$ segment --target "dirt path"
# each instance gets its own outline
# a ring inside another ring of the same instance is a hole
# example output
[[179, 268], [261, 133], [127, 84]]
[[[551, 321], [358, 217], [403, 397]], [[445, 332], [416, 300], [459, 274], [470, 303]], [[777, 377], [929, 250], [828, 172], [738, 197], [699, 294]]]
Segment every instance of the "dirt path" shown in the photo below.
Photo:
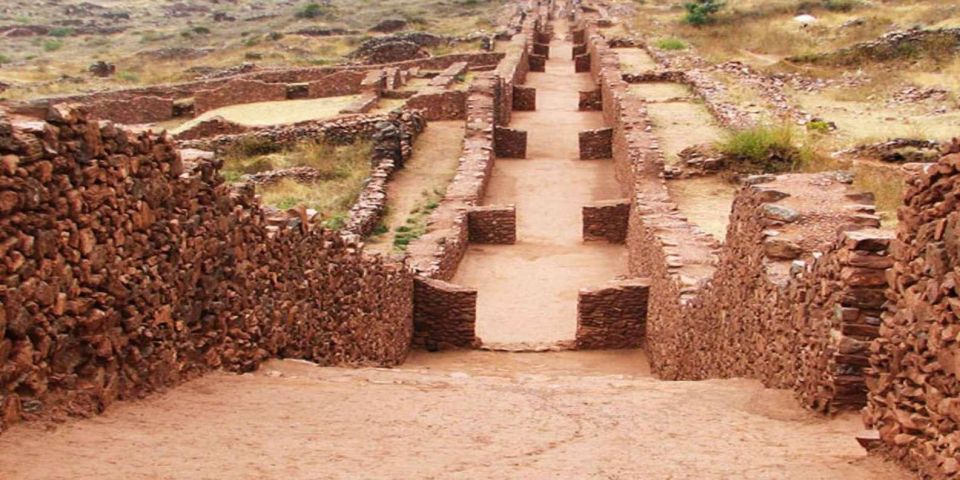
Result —
[[511, 127], [528, 131], [527, 159], [497, 159], [485, 200], [486, 204], [516, 204], [518, 219], [518, 244], [506, 246], [473, 245], [469, 248], [453, 281], [478, 289], [477, 332], [486, 348], [524, 350], [562, 347], [575, 338], [577, 293], [580, 288], [602, 284], [625, 272], [625, 252], [622, 246], [599, 243], [584, 244], [581, 240], [581, 206], [596, 200], [619, 198], [620, 192], [610, 160], [578, 161], [578, 135], [580, 131], [604, 126], [601, 112], [578, 112], [578, 91], [594, 88], [588, 74], [575, 74], [565, 24], [559, 23], [545, 72], [528, 74], [527, 85], [537, 88], [537, 110], [533, 112], [515, 112]]
[[505, 478], [628, 479], [800, 479], [889, 480], [909, 478], [893, 466], [867, 457], [852, 438], [860, 423], [853, 414], [826, 421], [802, 410], [788, 392], [763, 389], [756, 381], [716, 380], [697, 382], [662, 382], [635, 372], [644, 361], [640, 352], [570, 352], [511, 354], [495, 352], [460, 352], [448, 354], [417, 354], [402, 368], [396, 370], [320, 368], [297, 361], [271, 361], [254, 374], [239, 375], [215, 373], [144, 401], [117, 403], [101, 417], [73, 422], [48, 432], [36, 425], [20, 426], [0, 436], [0, 477], [7, 479], [218, 479], [501, 479]]
[[374, 237], [367, 241], [368, 249], [381, 252], [391, 251], [397, 227], [403, 226], [416, 210], [426, 208], [431, 201], [435, 201], [442, 197], [443, 190], [455, 173], [462, 147], [465, 125], [462, 121], [431, 121], [415, 142], [413, 154], [403, 168], [394, 173], [387, 185], [387, 212], [382, 223], [389, 229], [385, 234]]

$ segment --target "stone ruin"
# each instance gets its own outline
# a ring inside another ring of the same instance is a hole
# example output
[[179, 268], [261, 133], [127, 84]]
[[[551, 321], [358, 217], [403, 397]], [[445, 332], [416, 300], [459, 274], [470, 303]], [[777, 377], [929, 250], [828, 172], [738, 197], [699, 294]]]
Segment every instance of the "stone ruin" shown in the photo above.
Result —
[[[534, 2], [510, 20], [517, 28], [505, 53], [449, 56], [357, 68], [258, 70], [192, 84], [154, 87], [0, 109], [0, 302], [0, 431], [18, 421], [100, 413], [117, 400], [138, 398], [217, 368], [248, 372], [270, 357], [302, 358], [326, 365], [398, 365], [412, 349], [476, 348], [476, 290], [450, 282], [468, 244], [516, 242], [516, 207], [481, 204], [496, 157], [524, 157], [526, 133], [510, 127], [511, 111], [536, 109], [536, 90], [522, 85], [528, 72], [543, 68], [550, 36], [545, 5]], [[597, 90], [581, 93], [581, 109], [601, 110], [607, 127], [581, 134], [582, 157], [612, 159], [624, 198], [583, 206], [583, 239], [625, 245], [630, 276], [580, 291], [575, 348], [645, 348], [657, 375], [667, 381], [750, 376], [769, 386], [793, 389], [802, 404], [823, 414], [865, 407], [864, 446], [903, 462], [928, 478], [950, 478], [960, 473], [960, 382], [960, 289], [956, 284], [960, 269], [960, 146], [955, 143], [935, 164], [924, 164], [910, 180], [896, 233], [880, 229], [871, 196], [853, 190], [847, 177], [835, 174], [795, 174], [751, 177], [737, 195], [723, 245], [680, 215], [665, 186], [663, 155], [652, 132], [643, 98], [625, 94], [630, 82], [644, 80], [621, 73], [616, 52], [600, 29], [613, 21], [600, 9], [574, 11], [577, 68], [591, 74]], [[341, 233], [325, 230], [303, 209], [277, 213], [259, 205], [252, 184], [310, 172], [274, 172], [233, 188], [219, 177], [219, 152], [253, 135], [281, 145], [316, 137], [336, 144], [360, 137], [373, 139], [372, 174]], [[101, 119], [133, 124], [172, 118], [178, 101], [191, 97], [190, 115], [253, 98], [274, 100], [358, 88], [373, 77], [378, 96], [418, 67], [445, 71], [430, 89], [410, 96], [405, 108], [386, 115], [356, 114], [327, 121], [242, 130], [216, 123], [181, 138], [121, 127]], [[431, 229], [411, 244], [404, 260], [366, 254], [361, 239], [378, 224], [386, 204], [385, 184], [410, 155], [417, 135], [435, 118], [463, 119], [466, 129], [457, 172], [428, 221]], [[708, 74], [678, 74], [667, 59], [654, 56], [662, 67], [656, 77], [690, 84], [725, 126], [749, 121], [713, 87]], [[454, 93], [445, 87], [466, 68], [476, 73], [468, 89]]]

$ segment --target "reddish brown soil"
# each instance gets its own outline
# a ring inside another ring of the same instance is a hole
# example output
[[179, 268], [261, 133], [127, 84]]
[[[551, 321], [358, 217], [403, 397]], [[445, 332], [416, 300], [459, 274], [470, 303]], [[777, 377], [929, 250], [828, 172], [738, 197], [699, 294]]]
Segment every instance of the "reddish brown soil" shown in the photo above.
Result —
[[215, 373], [143, 401], [118, 403], [100, 417], [68, 423], [49, 433], [36, 424], [17, 427], [0, 437], [0, 478], [21, 480], [42, 479], [284, 479], [431, 478], [496, 479], [509, 478], [646, 479], [799, 479], [889, 480], [909, 478], [895, 467], [867, 457], [853, 439], [860, 426], [855, 414], [825, 420], [803, 411], [789, 393], [762, 388], [755, 380], [715, 380], [696, 382], [664, 382], [645, 376], [641, 352], [471, 353], [417, 354], [400, 370], [319, 368], [297, 361], [271, 361], [251, 375]]
[[454, 281], [478, 289], [477, 333], [486, 348], [517, 350], [562, 348], [575, 337], [577, 293], [580, 288], [602, 284], [625, 272], [625, 251], [622, 246], [599, 243], [584, 244], [581, 240], [581, 206], [596, 200], [618, 198], [620, 194], [611, 160], [578, 161], [578, 132], [603, 126], [601, 112], [578, 112], [578, 91], [593, 89], [589, 74], [574, 74], [569, 41], [565, 40], [565, 25], [558, 25], [557, 38], [551, 45], [551, 57], [543, 73], [531, 72], [526, 84], [537, 89], [537, 111], [515, 113], [511, 127], [528, 131], [527, 159], [497, 159], [485, 201], [489, 204], [516, 204], [518, 219], [518, 244], [503, 246], [476, 245], [469, 248]]

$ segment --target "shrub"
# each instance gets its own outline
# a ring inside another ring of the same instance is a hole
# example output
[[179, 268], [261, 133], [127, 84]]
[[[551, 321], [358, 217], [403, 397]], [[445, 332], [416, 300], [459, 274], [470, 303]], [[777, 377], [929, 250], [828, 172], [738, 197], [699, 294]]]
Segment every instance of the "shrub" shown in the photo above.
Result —
[[207, 27], [201, 26], [197, 26], [192, 29], [193, 32], [200, 35], [206, 35], [211, 33], [211, 30]]
[[11, 61], [10, 57], [7, 56], [3, 54], [0, 54], [0, 64], [10, 63]]
[[63, 47], [63, 42], [59, 40], [46, 40], [43, 44], [44, 51], [51, 52], [58, 50]]
[[773, 173], [793, 170], [810, 161], [814, 153], [808, 148], [799, 148], [795, 145], [793, 129], [788, 125], [781, 126], [760, 126], [731, 133], [726, 139], [718, 144], [718, 148], [727, 158], [731, 169], [744, 173]]
[[123, 81], [130, 82], [134, 83], [139, 81], [139, 76], [133, 72], [127, 71], [122, 71], [117, 73], [117, 78]]
[[848, 12], [861, 5], [860, 0], [823, 0], [823, 7], [829, 10], [833, 11]]
[[808, 130], [820, 133], [827, 133], [831, 130], [831, 126], [828, 122], [821, 120], [812, 120], [805, 125]]
[[51, 29], [48, 33], [49, 36], [61, 38], [71, 35], [73, 33], [73, 29], [66, 27], [59, 27], [57, 28]]
[[660, 38], [655, 43], [656, 47], [662, 50], [682, 50], [687, 48], [687, 44], [681, 40], [676, 38]]
[[310, 3], [299, 10], [295, 15], [298, 18], [315, 19], [327, 15], [329, 12], [329, 7], [315, 3]]
[[683, 6], [687, 13], [684, 17], [684, 22], [689, 24], [698, 26], [710, 23], [714, 21], [713, 17], [726, 3], [722, 0], [698, 0], [685, 3]]

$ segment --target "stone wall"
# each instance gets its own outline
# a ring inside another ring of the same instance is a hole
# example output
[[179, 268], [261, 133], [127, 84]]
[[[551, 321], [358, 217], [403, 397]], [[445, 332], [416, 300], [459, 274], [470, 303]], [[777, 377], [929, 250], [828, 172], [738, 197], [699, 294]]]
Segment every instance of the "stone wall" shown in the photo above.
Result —
[[252, 137], [275, 144], [279, 147], [288, 147], [305, 140], [321, 140], [326, 143], [341, 145], [349, 144], [359, 139], [370, 139], [376, 131], [379, 123], [390, 120], [390, 114], [380, 115], [357, 115], [343, 116], [326, 120], [312, 120], [290, 125], [263, 127], [250, 127], [249, 132], [237, 134], [220, 134], [202, 138], [181, 140], [178, 134], [178, 145], [182, 148], [204, 150], [221, 153]]
[[888, 271], [887, 309], [879, 326], [880, 335], [870, 346], [869, 395], [864, 417], [868, 427], [877, 430], [882, 451], [919, 472], [923, 478], [936, 479], [956, 478], [960, 470], [960, 344], [960, 233], [960, 145], [955, 140], [949, 153], [923, 173], [909, 179], [904, 205], [898, 212], [899, 222], [892, 269]]
[[406, 103], [406, 108], [413, 109], [422, 110], [427, 121], [447, 120], [457, 120], [464, 119], [466, 114], [466, 102], [467, 92], [459, 90], [445, 90], [427, 89], [409, 98]]
[[600, 201], [582, 207], [582, 235], [584, 241], [605, 240], [611, 243], [624, 243], [626, 238], [631, 204], [629, 199], [620, 199], [616, 200]]
[[387, 208], [387, 182], [396, 169], [401, 168], [412, 155], [414, 142], [419, 134], [426, 128], [427, 124], [419, 111], [401, 111], [389, 115], [388, 120], [377, 123], [377, 129], [372, 138], [373, 142], [371, 156], [372, 169], [369, 177], [362, 189], [357, 200], [351, 208], [347, 222], [342, 230], [344, 234], [354, 235], [358, 240], [370, 235], [379, 224]]
[[167, 120], [173, 117], [173, 102], [172, 98], [152, 96], [138, 96], [133, 98], [121, 99], [103, 99], [90, 103], [88, 110], [99, 118], [125, 124], [135, 124], [152, 123]]
[[285, 84], [268, 83], [254, 80], [234, 80], [218, 88], [198, 91], [194, 97], [194, 110], [196, 115], [218, 108], [231, 105], [271, 101], [286, 100], [287, 89]]
[[582, 111], [601, 111], [603, 106], [602, 102], [602, 98], [600, 90], [592, 90], [590, 91], [583, 91], [579, 92], [579, 98], [578, 109]]
[[655, 372], [664, 379], [694, 379], [741, 376], [757, 378], [769, 386], [794, 389], [804, 404], [823, 412], [861, 407], [865, 400], [864, 367], [866, 363], [865, 345], [875, 336], [884, 287], [877, 282], [890, 260], [886, 252], [890, 234], [873, 228], [879, 225], [869, 197], [853, 191], [843, 175], [790, 175], [752, 179], [736, 198], [724, 247], [681, 215], [671, 200], [662, 177], [665, 158], [649, 128], [650, 123], [643, 100], [627, 94], [617, 56], [590, 24], [585, 32], [593, 76], [600, 87], [604, 118], [612, 128], [612, 152], [618, 179], [632, 203], [626, 240], [630, 275], [651, 279], [645, 345]]
[[251, 127], [244, 126], [227, 120], [221, 116], [216, 116], [202, 121], [191, 127], [174, 134], [175, 139], [179, 141], [193, 140], [224, 135], [235, 135], [244, 133], [250, 131]]
[[647, 305], [649, 290], [649, 283], [646, 279], [614, 280], [604, 287], [580, 289], [578, 297], [576, 343], [577, 349], [623, 349], [640, 347], [644, 337]]
[[516, 85], [513, 86], [513, 109], [516, 111], [532, 111], [536, 110], [536, 89], [532, 87], [527, 87]]
[[473, 207], [467, 211], [468, 231], [468, 239], [470, 243], [483, 244], [514, 244], [516, 240], [516, 211], [514, 205], [493, 205], [489, 206]]
[[527, 140], [527, 131], [497, 126], [495, 129], [495, 152], [497, 157], [502, 158], [506, 158], [521, 159], [526, 158]]
[[348, 70], [334, 73], [313, 81], [307, 83], [307, 98], [318, 98], [339, 96], [355, 94], [360, 92], [360, 84], [365, 77], [364, 71], [352, 71]]
[[579, 133], [579, 158], [583, 160], [602, 159], [607, 159], [612, 157], [612, 138], [613, 130], [610, 128], [596, 129], [583, 131]]
[[170, 139], [147, 132], [133, 133], [93, 120], [81, 111], [54, 108], [44, 122], [0, 115], [0, 228], [4, 261], [0, 271], [7, 281], [0, 288], [0, 397], [4, 426], [21, 419], [97, 414], [117, 399], [136, 398], [217, 368], [248, 372], [269, 356], [300, 358], [327, 364], [397, 365], [404, 359], [412, 337], [412, 275], [401, 265], [363, 256], [358, 246], [313, 225], [303, 212], [290, 218], [269, 220], [256, 202], [252, 187], [233, 192], [223, 183], [214, 162], [184, 164]]
[[419, 277], [414, 282], [414, 328], [413, 345], [434, 351], [455, 348], [471, 348], [477, 346], [478, 342], [475, 333], [477, 290], [452, 284], [441, 280]]

